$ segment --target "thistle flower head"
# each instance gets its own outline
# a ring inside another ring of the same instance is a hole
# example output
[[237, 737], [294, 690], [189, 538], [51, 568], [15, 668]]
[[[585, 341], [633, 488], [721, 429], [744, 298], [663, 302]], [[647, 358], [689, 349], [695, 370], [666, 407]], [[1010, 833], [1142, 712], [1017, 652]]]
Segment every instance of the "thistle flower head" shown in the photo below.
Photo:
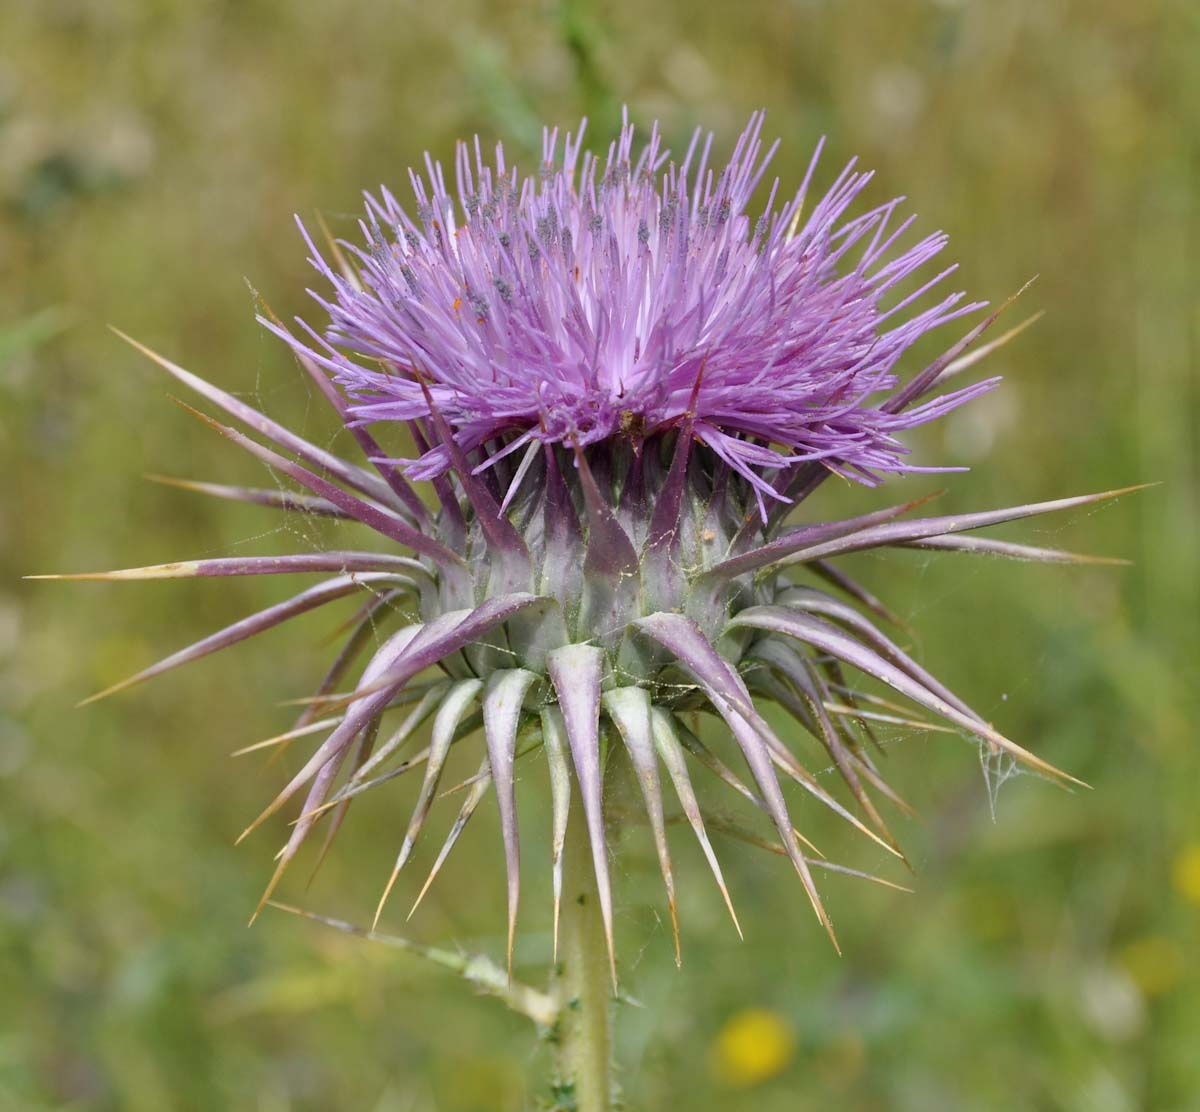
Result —
[[[332, 373], [353, 400], [350, 413], [361, 422], [428, 419], [436, 406], [464, 453], [489, 445], [480, 466], [529, 441], [591, 445], [621, 434], [652, 437], [692, 416], [693, 434], [761, 493], [775, 495], [763, 471], [814, 459], [842, 475], [873, 483], [880, 473], [911, 471], [897, 433], [942, 414], [993, 384], [973, 384], [926, 405], [891, 413], [879, 403], [897, 383], [896, 363], [923, 333], [982, 307], [953, 292], [904, 316], [955, 268], [944, 268], [901, 298], [895, 290], [933, 262], [946, 243], [940, 232], [899, 249], [912, 220], [898, 221], [899, 199], [858, 214], [852, 210], [872, 176], [848, 166], [806, 216], [805, 199], [817, 158], [798, 192], [783, 202], [777, 180], [760, 215], [748, 211], [778, 144], [763, 153], [762, 114], [753, 117], [723, 169], [709, 165], [713, 138], [696, 131], [678, 163], [671, 161], [656, 127], [637, 154], [629, 122], [602, 157], [583, 150], [583, 126], [559, 147], [557, 130], [546, 132], [538, 175], [523, 177], [497, 146], [493, 167], [485, 163], [479, 140], [457, 147], [455, 196], [440, 165], [426, 158], [426, 177], [410, 174], [414, 199], [410, 212], [388, 190], [368, 199], [362, 246], [345, 244], [357, 264], [355, 275], [336, 274], [312, 243], [312, 263], [333, 288], [332, 301], [314, 293], [331, 318], [324, 337], [309, 328], [301, 349]], [[404, 465], [414, 479], [442, 474], [452, 465], [445, 444]]]
[[[615, 765], [637, 789], [674, 916], [674, 882], [666, 820], [677, 805], [734, 912], [708, 830], [726, 831], [691, 780], [697, 768], [756, 808], [796, 871], [819, 918], [832, 933], [812, 873], [828, 867], [793, 826], [781, 782], [794, 785], [879, 845], [901, 855], [880, 808], [903, 805], [871, 756], [877, 720], [974, 737], [990, 761], [1019, 762], [1054, 779], [1070, 779], [999, 732], [891, 639], [886, 605], [840, 567], [840, 557], [869, 549], [912, 547], [1064, 562], [1084, 557], [972, 535], [978, 528], [1107, 498], [1109, 493], [955, 516], [912, 516], [924, 498], [837, 521], [810, 515], [805, 501], [830, 473], [872, 482], [882, 473], [910, 470], [895, 434], [974, 397], [988, 382], [928, 399], [996, 314], [980, 322], [930, 365], [901, 377], [899, 360], [922, 334], [976, 308], [954, 293], [922, 309], [917, 302], [948, 270], [901, 296], [896, 288], [942, 250], [940, 234], [898, 249], [909, 223], [894, 224], [897, 202], [850, 215], [869, 177], [848, 168], [805, 217], [810, 171], [798, 193], [753, 219], [747, 209], [775, 148], [764, 155], [757, 115], [722, 171], [709, 170], [711, 140], [696, 135], [676, 166], [654, 132], [636, 158], [628, 124], [602, 160], [583, 152], [582, 138], [547, 135], [540, 174], [523, 180], [498, 149], [494, 169], [485, 166], [478, 142], [457, 155], [457, 206], [431, 159], [412, 216], [387, 193], [369, 203], [363, 247], [331, 248], [339, 273], [313, 247], [313, 262], [333, 287], [328, 333], [297, 342], [273, 319], [368, 461], [356, 464], [308, 441], [232, 395], [144, 348], [165, 370], [254, 433], [209, 423], [303, 492], [173, 481], [193, 489], [298, 514], [320, 514], [385, 539], [389, 547], [215, 559], [100, 574], [100, 579], [318, 573], [323, 580], [162, 660], [111, 690], [129, 686], [341, 599], [363, 598], [344, 645], [293, 728], [251, 749], [313, 742], [306, 759], [250, 830], [287, 805], [298, 809], [267, 894], [318, 825], [334, 836], [354, 798], [404, 777], [420, 781], [385, 895], [392, 890], [424, 828], [452, 751], [478, 745], [479, 771], [461, 786], [458, 814], [421, 896], [486, 794], [496, 796], [503, 839], [511, 955], [522, 869], [514, 784], [520, 760], [548, 762], [555, 910], [561, 893], [563, 840], [571, 807], [583, 809], [612, 956], [606, 827]], [[700, 714], [724, 731], [742, 769], [693, 728]], [[401, 458], [381, 445], [398, 421], [410, 432], [418, 454]], [[783, 708], [796, 727], [782, 737], [762, 713], [764, 703]], [[836, 767], [845, 794], [813, 774], [813, 759]], [[417, 497], [413, 480], [429, 480], [433, 499]]]

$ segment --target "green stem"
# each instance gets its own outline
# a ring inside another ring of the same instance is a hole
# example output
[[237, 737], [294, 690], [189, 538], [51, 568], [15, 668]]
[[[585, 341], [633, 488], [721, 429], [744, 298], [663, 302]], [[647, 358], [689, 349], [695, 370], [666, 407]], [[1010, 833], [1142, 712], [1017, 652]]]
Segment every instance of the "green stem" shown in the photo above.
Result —
[[565, 842], [563, 896], [559, 932], [559, 958], [555, 972], [554, 995], [559, 1007], [558, 1070], [558, 1094], [560, 1106], [582, 1112], [609, 1112], [612, 1107], [612, 997], [608, 954], [596, 887], [590, 843], [581, 807], [572, 808]]
[[559, 1011], [557, 1002], [548, 994], [512, 980], [502, 968], [486, 956], [458, 951], [450, 951], [413, 942], [408, 939], [371, 930], [269, 899], [268, 906], [318, 922], [337, 930], [399, 949], [456, 973], [481, 992], [499, 998], [512, 1010], [527, 1017], [543, 1028], [550, 1028], [557, 1022]]

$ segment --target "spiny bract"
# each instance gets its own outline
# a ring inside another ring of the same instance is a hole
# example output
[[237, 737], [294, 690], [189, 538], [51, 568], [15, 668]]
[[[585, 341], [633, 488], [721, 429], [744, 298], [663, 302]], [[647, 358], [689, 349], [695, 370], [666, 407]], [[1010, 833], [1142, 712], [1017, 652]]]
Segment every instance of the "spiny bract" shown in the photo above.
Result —
[[[413, 175], [415, 219], [388, 193], [369, 201], [363, 247], [330, 244], [337, 272], [312, 248], [314, 266], [333, 287], [328, 331], [299, 341], [272, 318], [373, 466], [371, 471], [310, 443], [224, 391], [143, 348], [163, 368], [258, 435], [213, 426], [306, 493], [174, 481], [193, 490], [366, 526], [407, 552], [344, 551], [219, 559], [101, 574], [109, 579], [326, 572], [324, 581], [172, 655], [110, 690], [127, 687], [345, 596], [367, 595], [343, 648], [292, 730], [253, 749], [326, 735], [251, 829], [296, 797], [303, 800], [266, 895], [322, 819], [334, 835], [352, 798], [403, 773], [420, 769], [422, 783], [384, 898], [410, 856], [434, 800], [450, 748], [482, 731], [485, 752], [429, 879], [433, 877], [489, 789], [497, 796], [508, 876], [509, 961], [518, 908], [519, 852], [513, 764], [539, 748], [550, 768], [556, 930], [567, 813], [576, 796], [585, 816], [611, 958], [612, 913], [605, 840], [606, 780], [622, 752], [644, 803], [674, 916], [663, 773], [733, 913], [688, 768], [701, 765], [767, 815], [824, 925], [830, 927], [811, 875], [821, 865], [791, 822], [778, 776], [794, 782], [876, 842], [900, 854], [869, 792], [902, 806], [870, 756], [871, 720], [898, 721], [892, 703], [854, 688], [850, 675], [869, 677], [978, 740], [988, 755], [1070, 779], [1000, 734], [881, 631], [887, 608], [837, 566], [843, 554], [894, 546], [1060, 561], [1085, 557], [964, 535], [969, 530], [1107, 498], [1107, 493], [966, 515], [912, 518], [913, 501], [845, 520], [784, 522], [830, 473], [874, 484], [882, 473], [911, 470], [894, 435], [980, 394], [990, 381], [928, 399], [934, 389], [976, 357], [961, 355], [994, 315], [901, 385], [896, 362], [924, 332], [980, 307], [954, 294], [903, 320], [900, 316], [949, 270], [901, 294], [896, 288], [942, 249], [940, 234], [897, 252], [909, 221], [892, 226], [897, 201], [851, 217], [846, 213], [870, 178], [849, 167], [804, 218], [805, 186], [752, 221], [746, 209], [767, 165], [756, 115], [719, 174], [708, 168], [711, 142], [697, 134], [676, 167], [654, 133], [636, 160], [628, 124], [601, 163], [568, 135], [561, 163], [549, 132], [539, 176], [522, 180], [498, 150], [494, 172], [463, 143], [458, 151], [458, 205], [431, 159], [426, 182]], [[780, 705], [826, 750], [851, 794], [853, 811], [830, 795], [761, 714], [763, 701]], [[689, 727], [698, 711], [716, 716], [733, 736], [750, 776], [733, 771]], [[377, 440], [402, 423], [418, 455], [390, 455]], [[429, 722], [427, 746], [411, 756], [403, 747]], [[409, 480], [428, 481], [433, 510]], [[349, 694], [340, 690], [372, 645]]]

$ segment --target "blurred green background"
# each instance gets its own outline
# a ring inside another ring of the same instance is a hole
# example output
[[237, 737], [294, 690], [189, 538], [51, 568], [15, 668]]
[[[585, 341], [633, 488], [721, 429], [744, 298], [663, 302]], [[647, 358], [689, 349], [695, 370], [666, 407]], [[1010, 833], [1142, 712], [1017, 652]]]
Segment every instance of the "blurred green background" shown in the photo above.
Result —
[[[105, 330], [111, 322], [319, 438], [334, 430], [281, 346], [254, 323], [249, 279], [284, 317], [306, 309], [307, 263], [290, 214], [322, 211], [337, 233], [351, 234], [361, 187], [406, 188], [406, 166], [476, 130], [531, 163], [542, 120], [567, 126], [589, 113], [595, 141], [611, 132], [624, 102], [642, 122], [658, 117], [676, 147], [697, 122], [715, 129], [725, 151], [752, 109], [765, 105], [784, 183], [798, 181], [818, 135], [830, 137], [822, 182], [854, 153], [879, 171], [870, 198], [907, 194], [924, 230], [948, 230], [964, 288], [997, 301], [1040, 274], [1011, 319], [1044, 308], [1047, 317], [993, 360], [1005, 387], [920, 437], [924, 458], [971, 464], [940, 504], [973, 509], [1162, 479], [1166, 485], [1095, 511], [1046, 520], [1004, 534], [1132, 558], [1134, 567], [1069, 569], [896, 554], [862, 563], [869, 582], [919, 628], [921, 658], [1009, 734], [1096, 786], [1072, 795], [1025, 776], [1001, 788], [994, 822], [974, 750], [952, 738], [911, 736], [893, 749], [888, 768], [925, 820], [900, 829], [918, 869], [913, 896], [832, 878], [824, 886], [846, 955], [833, 956], [785, 865], [732, 841], [719, 846], [748, 937], [738, 946], [699, 856], [679, 838], [685, 966], [673, 968], [651, 851], [640, 831], [628, 836], [619, 878], [624, 979], [620, 1060], [630, 1108], [1180, 1111], [1200, 1108], [1200, 817], [1197, 749], [1200, 256], [1200, 8], [1188, 0], [967, 0], [536, 3], [214, 0], [6, 0], [0, 21], [0, 1108], [500, 1110], [538, 1108], [546, 1059], [522, 1021], [416, 961], [275, 912], [246, 929], [282, 825], [234, 850], [231, 841], [278, 783], [278, 770], [228, 760], [228, 751], [287, 726], [282, 700], [307, 693], [321, 676], [338, 616], [326, 613], [113, 701], [74, 711], [77, 699], [288, 590], [284, 583], [35, 584], [19, 575], [295, 548], [273, 515], [142, 482], [144, 472], [253, 483], [256, 467], [171, 405], [165, 378]], [[415, 938], [502, 954], [502, 870], [493, 809], [485, 809], [408, 929]], [[398, 843], [409, 788], [362, 805], [309, 893], [299, 869], [282, 895], [357, 922], [367, 920]], [[546, 883], [530, 876], [518, 972], [537, 980], [546, 957]], [[814, 838], [850, 862], [903, 880], [888, 862], [805, 810]], [[546, 843], [540, 792], [526, 790], [528, 875]], [[820, 511], [861, 512], [883, 496], [827, 485]], [[935, 484], [915, 477], [894, 486], [916, 494]]]

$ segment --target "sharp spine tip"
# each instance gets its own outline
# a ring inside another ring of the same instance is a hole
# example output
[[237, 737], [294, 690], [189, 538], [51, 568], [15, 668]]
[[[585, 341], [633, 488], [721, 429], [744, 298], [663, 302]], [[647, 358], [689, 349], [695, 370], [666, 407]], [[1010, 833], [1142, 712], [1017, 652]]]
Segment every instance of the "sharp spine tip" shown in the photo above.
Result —
[[401, 869], [401, 865], [397, 864], [394, 868], [386, 885], [375, 912], [370, 929], [372, 933], [376, 931], [386, 904]]

